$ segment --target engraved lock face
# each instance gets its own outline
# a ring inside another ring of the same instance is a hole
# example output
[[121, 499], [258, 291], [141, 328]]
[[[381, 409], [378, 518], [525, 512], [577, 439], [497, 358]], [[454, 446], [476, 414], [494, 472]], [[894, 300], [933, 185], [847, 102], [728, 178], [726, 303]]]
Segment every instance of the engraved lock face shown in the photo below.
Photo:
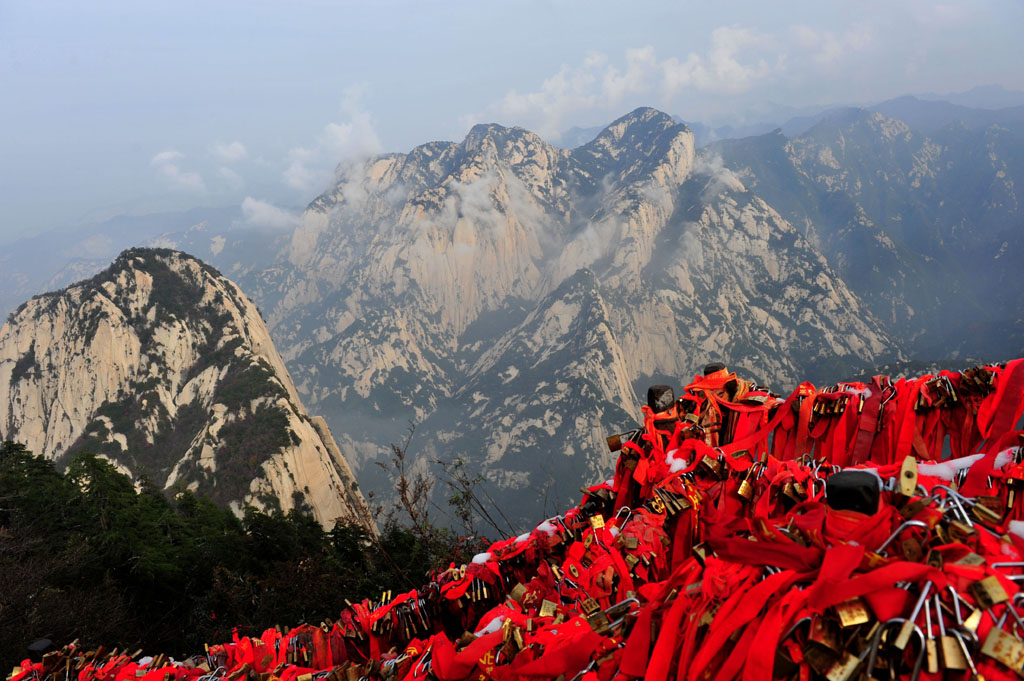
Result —
[[556, 604], [546, 599], [542, 601], [539, 611], [539, 617], [553, 617], [557, 611]]
[[859, 598], [854, 598], [836, 605], [835, 609], [840, 621], [840, 626], [843, 628], [864, 624], [870, 621], [871, 617], [863, 601]]
[[595, 599], [591, 598], [587, 598], [582, 601], [580, 605], [583, 612], [588, 615], [592, 614], [600, 609], [600, 605]]
[[605, 522], [603, 516], [599, 515], [595, 515], [589, 518], [591, 528], [595, 530], [605, 527]]
[[651, 507], [653, 511], [657, 514], [664, 514], [666, 509], [664, 503], [659, 496], [656, 495], [651, 498]]

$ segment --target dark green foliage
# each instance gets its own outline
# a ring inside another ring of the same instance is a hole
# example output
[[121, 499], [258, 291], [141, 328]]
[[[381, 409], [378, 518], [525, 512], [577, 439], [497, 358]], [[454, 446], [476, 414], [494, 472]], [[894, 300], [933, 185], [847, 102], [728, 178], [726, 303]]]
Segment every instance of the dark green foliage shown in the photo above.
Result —
[[170, 499], [144, 480], [138, 493], [128, 479], [103, 460], [87, 454], [78, 455], [63, 474], [42, 457], [34, 457], [19, 444], [0, 444], [0, 667], [11, 667], [25, 657], [25, 645], [43, 636], [62, 644], [79, 637], [84, 645], [102, 644], [181, 656], [201, 651], [203, 643], [229, 640], [235, 624], [245, 633], [258, 632], [277, 623], [291, 626], [337, 616], [347, 598], [354, 601], [380, 593], [382, 589], [426, 584], [429, 570], [457, 558], [458, 538], [433, 550], [412, 531], [390, 522], [377, 541], [357, 526], [337, 525], [328, 533], [308, 515], [295, 512], [266, 514], [249, 509], [241, 521], [209, 500], [181, 491]]
[[31, 371], [36, 371], [38, 368], [35, 352], [34, 341], [30, 345], [29, 350], [17, 360], [11, 374], [10, 383], [12, 386]]
[[232, 364], [227, 374], [220, 383], [214, 396], [215, 401], [226, 405], [228, 409], [233, 411], [240, 408], [248, 408], [253, 399], [265, 397], [284, 397], [288, 395], [278, 381], [274, 380], [273, 370], [265, 360], [259, 358], [255, 364], [240, 365], [237, 361]]
[[248, 484], [258, 473], [262, 463], [291, 442], [287, 415], [280, 407], [262, 404], [253, 413], [223, 426], [218, 435], [223, 444], [216, 453], [217, 484], [210, 495], [214, 500], [225, 503], [233, 499], [243, 498], [248, 489]]

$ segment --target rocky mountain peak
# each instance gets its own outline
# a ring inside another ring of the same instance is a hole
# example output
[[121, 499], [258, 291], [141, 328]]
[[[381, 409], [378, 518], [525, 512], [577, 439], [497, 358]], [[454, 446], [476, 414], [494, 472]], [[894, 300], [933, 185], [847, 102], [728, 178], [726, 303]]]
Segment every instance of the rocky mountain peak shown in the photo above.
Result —
[[695, 153], [693, 132], [684, 124], [653, 108], [642, 107], [614, 121], [589, 143], [572, 151], [572, 157], [586, 174], [601, 176], [606, 183], [609, 179], [620, 186], [641, 181], [652, 180], [661, 185], [682, 183], [691, 171]]
[[205, 493], [239, 511], [247, 503], [263, 508], [308, 508], [326, 525], [341, 517], [373, 527], [363, 498], [326, 425], [309, 417], [258, 310], [236, 285], [199, 260], [174, 250], [136, 248], [123, 252], [112, 265], [93, 278], [26, 302], [0, 329], [0, 392], [0, 438], [23, 442], [30, 450], [61, 462], [78, 450], [102, 455], [136, 480], [145, 476], [167, 489], [183, 487]]

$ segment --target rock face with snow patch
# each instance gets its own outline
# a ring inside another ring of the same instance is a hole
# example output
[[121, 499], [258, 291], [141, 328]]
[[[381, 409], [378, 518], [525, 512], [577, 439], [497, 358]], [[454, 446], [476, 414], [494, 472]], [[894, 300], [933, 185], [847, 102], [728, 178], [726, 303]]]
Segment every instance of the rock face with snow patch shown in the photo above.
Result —
[[328, 526], [338, 519], [374, 526], [350, 468], [323, 423], [309, 418], [257, 309], [237, 287], [212, 268], [183, 253], [160, 249], [132, 249], [121, 254], [108, 270], [64, 290], [39, 296], [21, 306], [0, 330], [0, 418], [0, 437], [25, 443], [30, 450], [60, 462], [78, 450], [100, 454], [135, 479], [145, 476], [166, 489], [188, 488], [239, 510], [248, 503], [260, 508], [305, 508]]

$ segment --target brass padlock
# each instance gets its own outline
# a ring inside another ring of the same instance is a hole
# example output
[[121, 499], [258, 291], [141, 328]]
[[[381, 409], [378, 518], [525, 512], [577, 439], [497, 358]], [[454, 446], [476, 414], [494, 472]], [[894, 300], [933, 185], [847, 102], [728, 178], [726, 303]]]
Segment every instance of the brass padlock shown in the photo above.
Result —
[[948, 532], [950, 540], [954, 542], [965, 543], [972, 537], [977, 534], [977, 529], [969, 526], [963, 522], [954, 520], [949, 523]]
[[556, 614], [557, 610], [556, 604], [546, 599], [544, 599], [541, 604], [539, 611], [539, 617], [552, 617]]
[[917, 487], [918, 471], [916, 459], [912, 456], [907, 456], [902, 463], [899, 479], [899, 490], [901, 495], [909, 497], [914, 495]]
[[1019, 674], [1024, 665], [1024, 643], [1015, 636], [997, 627], [993, 627], [986, 638], [981, 649], [981, 653], [1001, 663]]
[[518, 603], [521, 603], [523, 598], [527, 592], [527, 588], [521, 583], [517, 583], [510, 591], [509, 595], [512, 599]]
[[830, 666], [825, 674], [827, 681], [848, 681], [853, 678], [861, 664], [862, 659], [844, 651], [841, 658]]
[[841, 627], [846, 628], [866, 623], [870, 621], [871, 617], [862, 599], [856, 597], [838, 604], [834, 607], [839, 618]]
[[603, 611], [599, 611], [594, 614], [586, 618], [593, 631], [598, 634], [603, 635], [610, 631], [610, 621]]
[[833, 621], [820, 616], [817, 616], [812, 619], [808, 635], [808, 642], [823, 646], [835, 652], [839, 652], [840, 648], [838, 632]]
[[809, 643], [803, 652], [804, 659], [813, 670], [819, 674], [824, 675], [840, 658], [837, 652], [820, 645]]
[[916, 563], [920, 562], [924, 556], [923, 548], [920, 542], [916, 538], [910, 537], [901, 542], [901, 547], [904, 558], [908, 561]]
[[600, 605], [594, 598], [589, 597], [580, 602], [580, 606], [585, 615], [590, 615], [600, 610]]
[[737, 489], [737, 495], [746, 501], [752, 500], [754, 491], [752, 483], [745, 477], [741, 482]]
[[1009, 596], [1003, 586], [995, 576], [990, 575], [970, 585], [971, 592], [981, 608], [988, 609], [1009, 599]]
[[957, 565], [976, 566], [984, 565], [986, 562], [985, 558], [974, 552], [970, 552], [953, 563]]

